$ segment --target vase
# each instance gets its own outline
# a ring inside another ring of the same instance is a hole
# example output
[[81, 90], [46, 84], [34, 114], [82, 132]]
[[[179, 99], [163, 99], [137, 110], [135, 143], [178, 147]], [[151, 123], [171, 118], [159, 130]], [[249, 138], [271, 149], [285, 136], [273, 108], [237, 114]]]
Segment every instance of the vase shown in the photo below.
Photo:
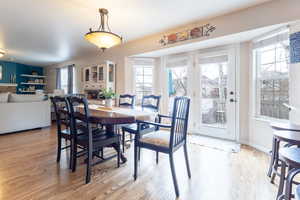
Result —
[[105, 107], [112, 108], [112, 99], [105, 99]]

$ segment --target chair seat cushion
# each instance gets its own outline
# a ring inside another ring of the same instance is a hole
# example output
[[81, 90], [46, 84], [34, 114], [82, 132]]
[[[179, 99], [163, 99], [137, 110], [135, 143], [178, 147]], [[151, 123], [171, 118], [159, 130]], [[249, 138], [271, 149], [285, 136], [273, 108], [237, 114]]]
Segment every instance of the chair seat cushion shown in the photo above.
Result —
[[170, 137], [170, 133], [169, 131], [159, 130], [158, 131], [152, 132], [147, 134], [140, 139], [140, 142], [145, 143], [152, 144], [158, 146], [169, 147]]

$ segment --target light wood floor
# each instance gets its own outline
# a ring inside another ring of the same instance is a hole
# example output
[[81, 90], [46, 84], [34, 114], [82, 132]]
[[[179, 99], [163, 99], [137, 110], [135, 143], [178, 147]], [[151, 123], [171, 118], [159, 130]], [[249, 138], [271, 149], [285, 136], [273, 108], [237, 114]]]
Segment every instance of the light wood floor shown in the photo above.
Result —
[[[56, 164], [56, 140], [55, 127], [50, 128], [0, 136], [0, 199], [6, 200], [19, 199], [51, 199], [55, 200], [64, 199], [82, 199], [87, 200], [91, 199], [124, 200], [164, 200], [175, 199], [168, 159], [166, 155], [160, 155], [160, 164], [155, 164], [155, 152], [143, 151], [141, 161], [138, 180], [133, 182], [133, 148], [127, 150], [126, 155], [129, 159], [127, 163], [116, 169], [116, 160], [114, 159], [93, 168], [92, 182], [88, 184], [84, 183], [85, 167], [81, 158], [79, 167], [74, 174], [69, 171], [67, 162], [68, 158], [67, 153], [63, 152], [61, 163]], [[274, 200], [277, 189], [275, 185], [270, 184], [266, 172], [269, 159], [267, 155], [248, 147], [242, 147], [241, 153], [229, 153], [189, 144], [189, 152], [192, 175], [192, 179], [188, 180], [182, 149], [175, 154], [176, 170], [181, 194], [180, 199], [185, 200]]]

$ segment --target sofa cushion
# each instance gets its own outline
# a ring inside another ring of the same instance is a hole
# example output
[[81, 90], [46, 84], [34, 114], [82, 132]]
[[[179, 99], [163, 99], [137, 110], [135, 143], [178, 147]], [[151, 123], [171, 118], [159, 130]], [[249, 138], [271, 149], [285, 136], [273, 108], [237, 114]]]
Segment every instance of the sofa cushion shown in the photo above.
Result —
[[44, 100], [44, 95], [31, 95], [15, 94], [11, 94], [10, 93], [8, 102], [39, 102]]
[[9, 93], [0, 93], [0, 103], [7, 103], [8, 101]]

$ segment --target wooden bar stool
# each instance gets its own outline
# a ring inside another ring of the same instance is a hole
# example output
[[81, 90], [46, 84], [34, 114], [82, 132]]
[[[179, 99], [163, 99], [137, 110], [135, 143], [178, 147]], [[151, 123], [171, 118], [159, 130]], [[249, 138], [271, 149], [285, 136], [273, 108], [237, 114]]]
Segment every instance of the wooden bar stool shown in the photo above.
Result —
[[[270, 178], [272, 175], [272, 169], [276, 161], [277, 162], [278, 160], [278, 156], [276, 158], [276, 155], [278, 155], [278, 151], [279, 147], [279, 142], [273, 135], [272, 145], [272, 149], [270, 153], [271, 153], [271, 159], [268, 172], [267, 174]], [[298, 125], [291, 123], [271, 123], [270, 125], [273, 130], [276, 131], [276, 130], [289, 131], [299, 132], [300, 135], [300, 125]], [[271, 183], [273, 183], [274, 180], [271, 179]]]
[[[281, 194], [282, 196], [284, 183], [285, 173], [286, 164], [279, 156], [279, 152], [281, 151], [279, 148], [280, 142], [285, 142], [289, 145], [287, 146], [296, 145], [300, 145], [300, 136], [299, 132], [291, 131], [274, 131], [273, 134], [274, 139], [275, 137], [276, 143], [276, 147], [274, 150], [274, 163], [272, 167], [272, 171], [271, 182], [273, 182], [275, 178], [276, 174], [280, 176], [280, 182], [277, 195], [277, 198], [280, 197]], [[280, 149], [296, 149], [298, 148], [290, 147], [285, 147], [283, 148]], [[277, 171], [279, 166], [280, 168], [281, 166], [281, 171], [279, 172]], [[290, 166], [292, 165], [287, 165]], [[280, 161], [280, 165], [279, 163]]]
[[[278, 193], [277, 200], [290, 200], [293, 196], [298, 196], [297, 198], [299, 199], [299, 183], [293, 181], [295, 176], [300, 173], [300, 148], [292, 147], [294, 148], [286, 147], [285, 148], [281, 148], [279, 151], [280, 160], [282, 161], [279, 189]], [[292, 187], [293, 183], [298, 184], [295, 195], [292, 194]], [[287, 176], [285, 176], [286, 172], [286, 169], [287, 165], [289, 170], [288, 171]], [[283, 192], [284, 187], [285, 188], [285, 192], [283, 194]]]

